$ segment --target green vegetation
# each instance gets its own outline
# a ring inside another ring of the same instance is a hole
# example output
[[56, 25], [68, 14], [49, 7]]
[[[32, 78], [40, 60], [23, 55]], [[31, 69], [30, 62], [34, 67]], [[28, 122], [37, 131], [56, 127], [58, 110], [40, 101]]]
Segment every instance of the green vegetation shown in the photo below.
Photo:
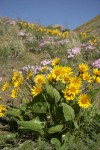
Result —
[[92, 33], [94, 35], [100, 37], [100, 15], [97, 16], [93, 19], [86, 23], [80, 26], [75, 29], [76, 32], [87, 32], [87, 31]]
[[100, 146], [100, 96], [100, 55], [99, 32], [99, 21], [100, 15], [91, 21], [73, 31], [70, 30], [58, 25], [45, 27], [36, 24], [32, 24], [19, 20], [15, 21], [8, 18], [0, 18], [0, 101], [1, 99], [0, 108], [0, 135], [1, 133], [0, 142], [0, 149], [17, 150], [57, 150], [98, 150]]

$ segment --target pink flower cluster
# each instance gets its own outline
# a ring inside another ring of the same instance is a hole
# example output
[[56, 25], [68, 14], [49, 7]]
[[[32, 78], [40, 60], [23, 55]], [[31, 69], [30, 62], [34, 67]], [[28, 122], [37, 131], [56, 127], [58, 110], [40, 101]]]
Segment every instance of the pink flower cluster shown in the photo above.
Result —
[[81, 46], [81, 48], [87, 51], [91, 51], [96, 49], [97, 48], [90, 43], [86, 44], [82, 43]]
[[100, 58], [96, 60], [92, 65], [93, 67], [98, 68], [100, 69]]
[[17, 25], [16, 24], [16, 21], [12, 20], [8, 20], [8, 23], [13, 26]]
[[68, 58], [73, 58], [74, 56], [75, 55], [80, 54], [81, 49], [77, 47], [75, 47], [73, 48], [68, 50]]
[[47, 45], [51, 44], [55, 44], [53, 37], [42, 37], [42, 39], [39, 45], [39, 50], [41, 50]]
[[2, 81], [2, 77], [0, 77], [0, 83]]
[[[45, 66], [50, 65], [51, 61], [52, 60], [47, 59], [49, 60], [46, 59], [44, 60], [40, 63], [40, 66], [36, 64], [37, 65], [31, 66], [29, 65], [22, 68], [22, 71], [29, 72], [27, 71], [32, 70], [34, 74], [38, 74], [41, 70], [43, 66]], [[47, 70], [50, 71], [51, 71], [51, 67], [48, 67]]]
[[52, 61], [48, 59], [43, 60], [41, 63], [44, 67], [45, 66], [51, 64]]
[[29, 42], [32, 42], [33, 40], [37, 40], [36, 39], [35, 35], [33, 38], [33, 35], [31, 33], [27, 33], [25, 30], [20, 30], [18, 33], [18, 37], [19, 35], [20, 39], [25, 39]]
[[94, 50], [96, 48], [94, 47], [95, 46], [90, 45], [86, 46], [86, 49], [89, 50]]
[[57, 44], [59, 45], [63, 45], [66, 44], [67, 45], [71, 42], [69, 40], [65, 39], [63, 40], [57, 41]]

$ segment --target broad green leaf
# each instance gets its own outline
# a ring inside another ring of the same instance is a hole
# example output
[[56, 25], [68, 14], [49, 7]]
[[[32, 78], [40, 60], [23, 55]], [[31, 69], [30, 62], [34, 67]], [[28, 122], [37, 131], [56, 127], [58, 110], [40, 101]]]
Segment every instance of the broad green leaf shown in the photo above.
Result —
[[49, 134], [59, 132], [62, 130], [63, 126], [64, 125], [56, 125], [58, 126], [50, 127], [48, 130], [48, 132]]
[[49, 108], [49, 103], [45, 101], [45, 100], [42, 94], [35, 96], [32, 101], [27, 104], [27, 111], [30, 110], [33, 112], [38, 113], [46, 113]]
[[61, 144], [59, 140], [56, 138], [52, 138], [50, 142], [50, 143], [56, 147], [57, 148], [55, 149], [60, 148]]
[[74, 111], [72, 107], [65, 103], [62, 103], [64, 116], [66, 121], [74, 121], [75, 116]]
[[59, 101], [61, 97], [59, 92], [52, 86], [48, 84], [45, 85], [47, 93], [53, 98], [54, 98], [56, 103]]
[[33, 104], [32, 103], [32, 107], [31, 105], [29, 106], [32, 111], [32, 112], [39, 113], [46, 113], [49, 105], [49, 102], [47, 107], [47, 103], [45, 102], [46, 103], [42, 102], [38, 102]]
[[23, 120], [23, 118], [21, 114], [21, 110], [16, 108], [9, 108], [7, 111], [7, 115], [9, 115], [21, 120]]
[[34, 119], [33, 119], [29, 121], [18, 121], [18, 123], [19, 125], [25, 127], [23, 128], [31, 130], [36, 131], [42, 133], [44, 133], [43, 129], [44, 127], [44, 122], [42, 122], [38, 119], [36, 118]]

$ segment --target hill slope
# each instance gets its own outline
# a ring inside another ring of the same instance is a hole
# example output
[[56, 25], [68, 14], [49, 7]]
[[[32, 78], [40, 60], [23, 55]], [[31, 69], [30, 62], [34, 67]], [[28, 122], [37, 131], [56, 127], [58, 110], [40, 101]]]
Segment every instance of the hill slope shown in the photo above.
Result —
[[85, 32], [89, 30], [90, 30], [92, 34], [97, 36], [100, 37], [100, 15], [97, 16], [93, 19], [88, 22], [87, 22], [80, 26], [75, 29], [74, 31], [79, 32]]

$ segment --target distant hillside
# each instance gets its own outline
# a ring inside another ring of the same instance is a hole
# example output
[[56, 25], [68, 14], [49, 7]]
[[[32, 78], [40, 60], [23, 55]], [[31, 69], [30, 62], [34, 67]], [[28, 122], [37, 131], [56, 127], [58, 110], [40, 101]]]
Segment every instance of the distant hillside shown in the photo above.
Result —
[[83, 32], [90, 31], [92, 34], [97, 36], [100, 37], [100, 15], [97, 16], [93, 19], [88, 22], [87, 22], [80, 26], [75, 29], [74, 31], [81, 32]]

